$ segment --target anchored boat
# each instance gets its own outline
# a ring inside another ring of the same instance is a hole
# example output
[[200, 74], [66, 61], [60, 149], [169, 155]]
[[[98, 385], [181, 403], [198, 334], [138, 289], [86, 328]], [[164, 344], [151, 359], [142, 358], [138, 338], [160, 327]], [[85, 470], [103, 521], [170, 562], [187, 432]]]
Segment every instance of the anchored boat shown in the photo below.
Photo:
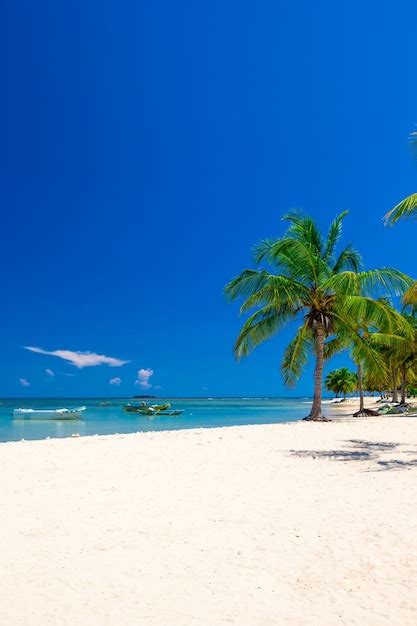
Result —
[[177, 409], [171, 409], [170, 403], [159, 405], [148, 405], [144, 402], [138, 405], [133, 404], [128, 404], [124, 406], [124, 411], [131, 413], [138, 413], [143, 415], [152, 416], [160, 415], [173, 416], [179, 415], [183, 413], [183, 410]]
[[13, 414], [13, 419], [21, 419], [26, 420], [30, 419], [45, 420], [72, 420], [81, 419], [86, 407], [84, 406], [73, 409], [64, 408], [58, 409], [21, 409], [23, 408], [14, 409]]

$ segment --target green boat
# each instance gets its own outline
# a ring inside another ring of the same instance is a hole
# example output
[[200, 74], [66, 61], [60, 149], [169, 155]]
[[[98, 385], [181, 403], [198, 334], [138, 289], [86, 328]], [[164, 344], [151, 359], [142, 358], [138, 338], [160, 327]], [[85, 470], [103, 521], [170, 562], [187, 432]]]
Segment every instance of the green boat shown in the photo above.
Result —
[[184, 410], [176, 409], [171, 409], [171, 404], [167, 403], [159, 405], [149, 405], [144, 402], [139, 404], [128, 404], [124, 406], [124, 411], [130, 413], [138, 413], [143, 415], [152, 416], [160, 415], [171, 416], [176, 416], [182, 414]]

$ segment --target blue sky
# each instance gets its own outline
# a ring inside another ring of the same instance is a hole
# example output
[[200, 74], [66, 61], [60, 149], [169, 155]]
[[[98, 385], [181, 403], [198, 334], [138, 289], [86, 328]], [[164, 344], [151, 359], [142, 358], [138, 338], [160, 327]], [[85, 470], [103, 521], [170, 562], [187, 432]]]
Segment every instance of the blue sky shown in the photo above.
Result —
[[[251, 263], [250, 249], [257, 240], [282, 232], [281, 214], [296, 206], [314, 215], [324, 227], [339, 210], [349, 209], [344, 236], [360, 249], [368, 267], [392, 265], [415, 275], [417, 224], [405, 223], [388, 230], [380, 220], [388, 208], [417, 187], [417, 166], [411, 162], [406, 138], [417, 122], [414, 39], [417, 8], [412, 1], [399, 4], [353, 1], [349, 3], [319, 2], [181, 1], [96, 1], [14, 0], [1, 8], [0, 52], [3, 59], [1, 113], [2, 224], [0, 254], [2, 277], [0, 395], [128, 395], [146, 390], [165, 395], [308, 395], [312, 388], [308, 370], [296, 390], [286, 391], [280, 378], [279, 364], [288, 331], [256, 351], [247, 361], [235, 364], [231, 349], [240, 324], [236, 306], [224, 303], [221, 289], [228, 280]], [[46, 351], [90, 352], [128, 363], [89, 365], [22, 348], [27, 345]]]

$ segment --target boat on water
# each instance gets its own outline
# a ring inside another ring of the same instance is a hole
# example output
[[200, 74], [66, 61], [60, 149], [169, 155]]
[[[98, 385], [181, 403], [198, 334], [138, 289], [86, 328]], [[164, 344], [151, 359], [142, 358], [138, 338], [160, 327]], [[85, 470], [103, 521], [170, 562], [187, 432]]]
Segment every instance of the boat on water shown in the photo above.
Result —
[[124, 411], [131, 413], [138, 413], [143, 415], [152, 416], [160, 415], [171, 416], [175, 416], [179, 415], [183, 413], [183, 409], [171, 409], [171, 404], [167, 403], [159, 405], [149, 405], [144, 402], [139, 404], [128, 404], [124, 406]]
[[31, 420], [74, 420], [81, 419], [83, 414], [86, 410], [86, 406], [84, 406], [72, 409], [65, 408], [55, 409], [24, 409], [22, 408], [14, 409], [13, 414], [13, 419]]
[[102, 401], [104, 402], [100, 402], [99, 405], [101, 407], [107, 407], [112, 405], [113, 404], [109, 401]]

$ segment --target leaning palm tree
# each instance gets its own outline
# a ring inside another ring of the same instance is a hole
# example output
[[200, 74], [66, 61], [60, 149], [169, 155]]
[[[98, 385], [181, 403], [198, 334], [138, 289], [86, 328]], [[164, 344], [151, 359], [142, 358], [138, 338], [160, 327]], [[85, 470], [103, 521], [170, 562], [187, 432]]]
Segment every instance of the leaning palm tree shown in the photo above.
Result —
[[275, 240], [264, 240], [255, 247], [255, 259], [257, 263], [267, 262], [272, 269], [246, 269], [225, 287], [225, 296], [231, 300], [245, 298], [241, 308], [242, 313], [256, 309], [245, 322], [233, 348], [237, 359], [245, 357], [257, 346], [274, 335], [289, 321], [299, 320], [300, 324], [293, 339], [285, 350], [282, 366], [285, 384], [294, 386], [305, 366], [310, 350], [315, 354], [314, 394], [311, 412], [305, 419], [316, 421], [329, 421], [322, 415], [322, 400], [323, 368], [326, 342], [330, 339], [336, 344], [339, 334], [345, 342], [347, 336], [351, 336], [356, 358], [362, 361], [367, 360], [368, 367], [381, 368], [384, 364], [378, 353], [355, 330], [356, 319], [366, 320], [368, 326], [388, 328], [394, 334], [397, 324], [403, 319], [382, 301], [375, 301], [371, 295], [376, 292], [401, 294], [412, 283], [411, 279], [395, 269], [360, 271], [361, 261], [359, 253], [348, 244], [337, 256], [336, 249], [342, 230], [342, 222], [347, 212], [340, 213], [331, 224], [327, 237], [323, 238], [315, 222], [309, 217], [297, 212], [292, 212], [283, 217], [290, 224], [284, 236]]
[[[392, 225], [400, 219], [405, 218], [413, 217], [417, 216], [417, 193], [413, 193], [400, 202], [385, 215], [384, 220], [386, 224]], [[412, 152], [417, 156], [417, 132], [412, 132], [409, 136], [409, 141]]]

